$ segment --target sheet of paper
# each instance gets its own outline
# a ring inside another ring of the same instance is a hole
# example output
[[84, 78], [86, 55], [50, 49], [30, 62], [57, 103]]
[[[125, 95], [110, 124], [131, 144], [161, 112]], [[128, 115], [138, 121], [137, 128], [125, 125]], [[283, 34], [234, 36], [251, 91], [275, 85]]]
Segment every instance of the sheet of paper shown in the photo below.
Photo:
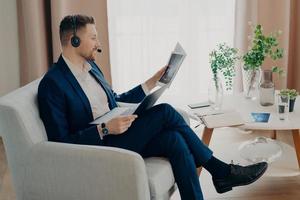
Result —
[[200, 118], [206, 126], [206, 127], [211, 128], [225, 127], [242, 125], [245, 123], [242, 117], [238, 112], [234, 111], [230, 111], [230, 112], [219, 113], [207, 115], [200, 116]]
[[113, 109], [102, 116], [98, 118], [89, 124], [99, 124], [106, 123], [110, 120], [114, 118], [123, 114], [123, 113], [128, 111], [128, 109], [132, 110], [134, 113], [134, 107], [117, 107]]

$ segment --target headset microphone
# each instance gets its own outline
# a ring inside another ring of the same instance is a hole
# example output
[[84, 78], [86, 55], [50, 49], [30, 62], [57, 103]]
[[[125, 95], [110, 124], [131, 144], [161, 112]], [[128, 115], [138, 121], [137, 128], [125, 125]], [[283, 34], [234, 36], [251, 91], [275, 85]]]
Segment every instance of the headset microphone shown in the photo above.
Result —
[[101, 49], [97, 49], [97, 52], [100, 53], [103, 51]]

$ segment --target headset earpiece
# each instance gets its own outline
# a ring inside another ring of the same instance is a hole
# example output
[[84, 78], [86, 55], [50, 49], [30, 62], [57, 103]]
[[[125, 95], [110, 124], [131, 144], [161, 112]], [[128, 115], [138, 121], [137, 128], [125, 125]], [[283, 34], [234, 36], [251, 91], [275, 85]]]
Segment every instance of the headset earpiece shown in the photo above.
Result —
[[76, 36], [73, 35], [71, 39], [71, 42], [72, 46], [76, 48], [80, 46], [80, 38], [75, 35]]
[[72, 22], [73, 36], [71, 38], [71, 45], [76, 48], [80, 46], [80, 39], [76, 34], [77, 30], [76, 21], [76, 16], [72, 16]]

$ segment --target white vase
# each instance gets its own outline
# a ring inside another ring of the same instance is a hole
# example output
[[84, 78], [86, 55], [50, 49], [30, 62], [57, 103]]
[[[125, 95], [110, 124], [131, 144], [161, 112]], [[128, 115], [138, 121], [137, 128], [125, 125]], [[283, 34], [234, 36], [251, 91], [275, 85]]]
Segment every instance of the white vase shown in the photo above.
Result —
[[260, 78], [260, 73], [261, 75], [260, 69], [256, 70], [245, 70], [243, 67], [242, 71], [243, 79], [243, 89], [245, 98], [249, 99], [254, 100], [258, 97], [258, 90]]
[[220, 78], [212, 78], [209, 83], [208, 92], [208, 100], [210, 104], [210, 107], [214, 110], [220, 110], [222, 106], [223, 100], [223, 90], [222, 81], [221, 83]]

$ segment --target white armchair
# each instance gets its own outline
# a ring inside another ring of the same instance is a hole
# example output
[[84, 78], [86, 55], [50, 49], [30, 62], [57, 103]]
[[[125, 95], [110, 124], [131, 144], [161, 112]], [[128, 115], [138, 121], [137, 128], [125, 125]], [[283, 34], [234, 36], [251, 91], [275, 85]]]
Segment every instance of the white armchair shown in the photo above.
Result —
[[[47, 136], [42, 122], [40, 119], [37, 106], [37, 89], [40, 79], [33, 82], [5, 96], [0, 98], [0, 134], [4, 142], [9, 167], [12, 175], [12, 179], [16, 194], [17, 199], [32, 200], [65, 200], [69, 199], [110, 200], [147, 200], [151, 199], [160, 200], [168, 199], [175, 190], [175, 183], [171, 167], [167, 159], [161, 158], [149, 158], [144, 160], [140, 155], [134, 152], [118, 148], [68, 144], [51, 142], [47, 141]], [[183, 117], [188, 121], [186, 115]]]

